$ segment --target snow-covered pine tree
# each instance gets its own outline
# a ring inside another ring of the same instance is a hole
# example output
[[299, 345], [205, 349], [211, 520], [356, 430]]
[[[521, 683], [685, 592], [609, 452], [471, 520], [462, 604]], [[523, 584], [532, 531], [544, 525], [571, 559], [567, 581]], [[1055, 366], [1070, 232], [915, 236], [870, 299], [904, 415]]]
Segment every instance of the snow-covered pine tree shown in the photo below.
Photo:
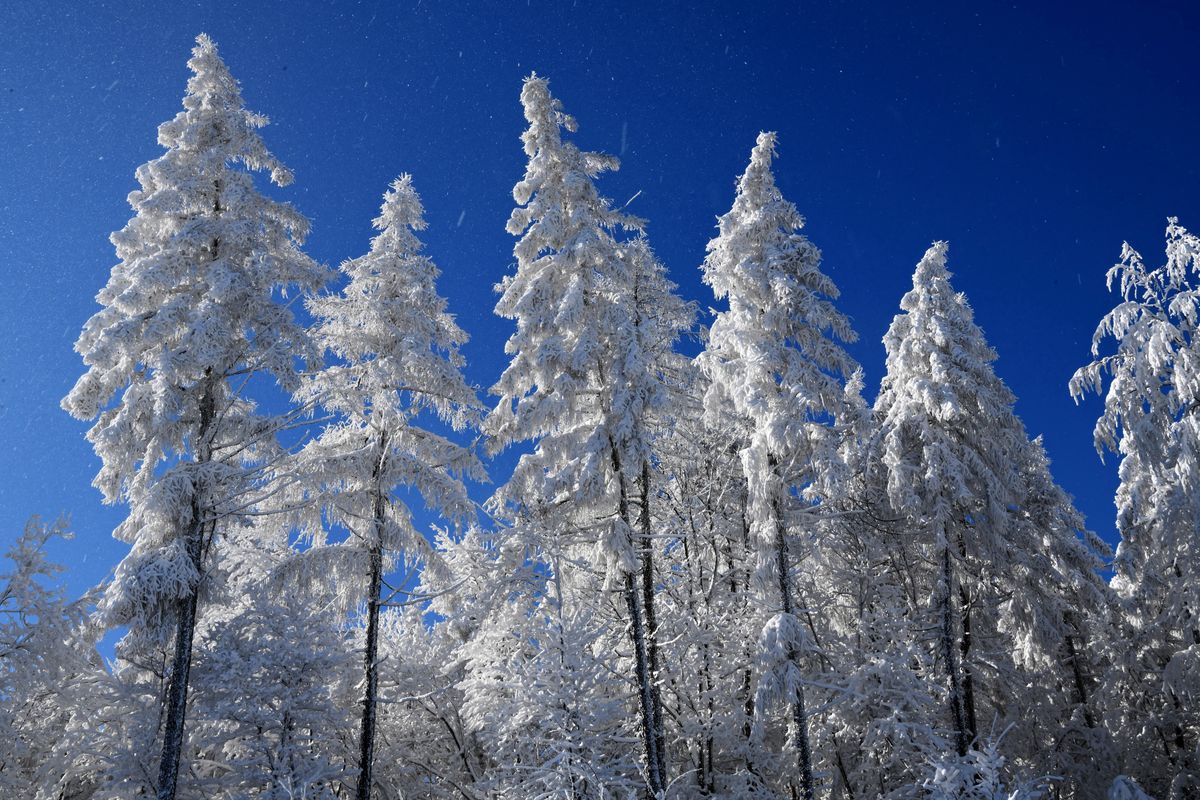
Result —
[[921, 585], [931, 585], [939, 643], [938, 657], [947, 680], [951, 719], [957, 755], [965, 757], [977, 736], [974, 677], [971, 666], [972, 598], [970, 580], [965, 575], [969, 534], [995, 549], [1007, 527], [1008, 457], [1019, 449], [1011, 431], [999, 419], [1008, 415], [1015, 398], [993, 373], [990, 364], [997, 357], [985, 341], [964, 298], [953, 291], [945, 265], [947, 243], [936, 242], [917, 265], [912, 289], [901, 301], [902, 314], [897, 315], [883, 341], [888, 354], [887, 370], [875, 408], [880, 427], [876, 461], [886, 472], [887, 497], [892, 508], [919, 530], [928, 550], [923, 557], [936, 567]]
[[[1166, 229], [1166, 263], [1149, 269], [1140, 253], [1125, 243], [1120, 261], [1108, 271], [1108, 287], [1120, 286], [1121, 302], [1101, 320], [1092, 342], [1093, 362], [1077, 371], [1069, 387], [1077, 399], [1090, 392], [1104, 395], [1104, 411], [1096, 423], [1094, 437], [1097, 451], [1120, 454], [1117, 525], [1121, 538], [1115, 557], [1113, 582], [1122, 611], [1106, 692], [1109, 709], [1106, 720], [1123, 751], [1126, 771], [1154, 795], [1180, 799], [1200, 797], [1200, 549], [1200, 345], [1196, 339], [1200, 318], [1200, 239], [1171, 218]], [[1102, 354], [1103, 345], [1111, 336], [1116, 350]]]
[[810, 636], [795, 611], [806, 602], [795, 596], [791, 520], [798, 496], [811, 496], [812, 481], [838, 459], [836, 440], [829, 430], [843, 403], [843, 385], [857, 367], [841, 343], [856, 339], [848, 319], [832, 305], [840, 292], [820, 267], [820, 252], [800, 231], [805, 221], [793, 205], [781, 196], [771, 171], [777, 136], [763, 132], [757, 139], [748, 168], [739, 179], [732, 209], [718, 220], [720, 234], [709, 243], [702, 273], [718, 299], [728, 299], [729, 307], [712, 322], [707, 347], [697, 360], [711, 382], [704, 403], [712, 416], [727, 408], [746, 420], [747, 440], [742, 443], [741, 456], [749, 493], [748, 514], [757, 551], [756, 584], [766, 600], [779, 610], [762, 631], [766, 671], [759, 680], [762, 700], [780, 700], [792, 708], [793, 741], [803, 798], [812, 800], [815, 792], [800, 654], [810, 646]]
[[1092, 609], [1103, 616], [1107, 598], [1095, 570], [1100, 561], [1080, 536], [1082, 521], [1066, 496], [1053, 482], [1039, 443], [1030, 441], [1013, 408], [1016, 399], [991, 368], [996, 356], [976, 324], [966, 298], [950, 287], [945, 242], [937, 242], [926, 252], [884, 340], [888, 367], [875, 408], [879, 429], [871, 459], [890, 510], [908, 534], [893, 538], [897, 560], [904, 564], [913, 602], [929, 598], [929, 627], [938, 631], [935, 653], [946, 681], [952, 734], [959, 757], [979, 743], [980, 725], [1023, 722], [1009, 737], [1013, 750], [1036, 762], [1061, 733], [1052, 688], [1070, 681], [1060, 666], [1078, 629], [1071, 619]]
[[1043, 800], [1047, 795], [1047, 780], [1012, 780], [1007, 774], [1007, 759], [1001, 754], [998, 741], [989, 741], [963, 755], [945, 754], [928, 765], [929, 776], [921, 781], [922, 796], [931, 800]]
[[[547, 80], [532, 75], [524, 81], [521, 99], [529, 126], [522, 137], [529, 160], [525, 175], [512, 192], [518, 205], [509, 219], [508, 232], [521, 237], [514, 249], [516, 271], [501, 281], [496, 313], [518, 323], [505, 348], [512, 359], [492, 391], [501, 398], [484, 423], [494, 452], [518, 442], [534, 442], [533, 451], [522, 456], [509, 482], [496, 493], [494, 505], [512, 517], [537, 524], [518, 524], [517, 530], [555, 540], [530, 543], [537, 552], [596, 549], [609, 584], [621, 587], [634, 653], [637, 701], [646, 760], [646, 782], [652, 796], [660, 796], [666, 785], [657, 720], [661, 720], [654, 683], [644, 595], [636, 581], [641, 566], [635, 542], [634, 494], [644, 475], [645, 447], [639, 420], [645, 404], [653, 402], [652, 377], [643, 372], [652, 362], [636, 349], [638, 325], [631, 292], [638, 269], [650, 276], [636, 245], [617, 241], [620, 232], [639, 229], [642, 222], [615, 210], [596, 190], [594, 178], [619, 164], [612, 156], [582, 151], [562, 138], [562, 130], [575, 131], [575, 122], [549, 93]], [[638, 302], [653, 303], [648, 295]]]
[[[377, 783], [384, 786], [405, 786], [411, 797], [486, 796], [498, 771], [492, 767], [491, 752], [468, 727], [463, 712], [463, 693], [459, 685], [466, 674], [463, 645], [475, 631], [474, 612], [507, 596], [508, 577], [517, 571], [492, 559], [489, 545], [492, 535], [473, 526], [464, 533], [453, 535], [447, 529], [440, 532], [435, 544], [442, 558], [422, 570], [418, 593], [431, 599], [427, 607], [390, 608], [381, 615], [379, 745], [376, 756]], [[512, 632], [512, 625], [500, 624], [499, 630]]]
[[[306, 380], [297, 395], [301, 405], [321, 406], [336, 418], [302, 450], [295, 465], [303, 484], [320, 500], [312, 506], [318, 512], [307, 526], [315, 547], [298, 556], [290, 571], [311, 579], [333, 581], [348, 608], [365, 601], [367, 607], [358, 800], [370, 800], [378, 691], [379, 610], [398, 594], [384, 578], [397, 561], [424, 562], [433, 552], [426, 537], [415, 526], [402, 492], [416, 492], [425, 504], [456, 523], [473, 519], [474, 507], [463, 481], [465, 477], [483, 478], [483, 469], [472, 450], [449, 439], [422, 418], [430, 414], [443, 425], [460, 431], [478, 420], [480, 404], [462, 373], [464, 361], [458, 349], [467, 339], [435, 287], [440, 272], [415, 234], [426, 227], [422, 204], [407, 173], [393, 182], [384, 199], [369, 253], [341, 265], [348, 282], [339, 294], [313, 298], [308, 305], [317, 322], [314, 339], [338, 359]], [[328, 546], [323, 521], [349, 532], [347, 540]]]
[[465, 662], [463, 718], [489, 760], [482, 784], [487, 796], [514, 799], [568, 797], [597, 799], [642, 796], [647, 783], [639, 767], [642, 754], [636, 742], [645, 740], [639, 721], [631, 724], [629, 691], [622, 673], [629, 665], [615, 661], [614, 654], [629, 650], [629, 635], [612, 621], [621, 614], [610, 599], [599, 596], [594, 583], [580, 578], [588, 563], [568, 564], [566, 554], [543, 557], [542, 577], [534, 591], [513, 592], [461, 650]]
[[1116, 598], [1101, 575], [1112, 556], [1112, 549], [1086, 526], [1084, 518], [1050, 472], [1050, 462], [1040, 436], [1028, 442], [1014, 460], [1020, 473], [1016, 482], [1017, 506], [1010, 509], [1015, 530], [1014, 545], [1029, 550], [1012, 563], [1009, 580], [1020, 588], [1002, 604], [997, 628], [1010, 642], [1013, 665], [1033, 679], [1020, 688], [1010, 688], [1012, 703], [1027, 710], [1025, 725], [1017, 724], [1005, 740], [1023, 749], [1022, 758], [1043, 773], [1064, 779], [1056, 791], [1063, 797], [1088, 798], [1102, 796], [1116, 769], [1111, 737], [1102, 725], [1101, 679], [1112, 659], [1108, 646], [1116, 613]]
[[316, 353], [279, 294], [294, 289], [314, 291], [325, 283], [328, 273], [300, 250], [309, 222], [289, 205], [272, 200], [255, 190], [252, 173], [266, 170], [275, 184], [288, 185], [292, 174], [267, 150], [257, 132], [268, 120], [244, 109], [240, 89], [207, 36], [199, 36], [189, 66], [193, 72], [180, 114], [159, 128], [159, 141], [168, 152], [137, 169], [140, 188], [128, 196], [136, 216], [112, 238], [119, 259], [98, 299], [102, 307], [86, 324], [76, 346], [88, 368], [62, 404], [76, 418], [97, 421], [87, 434], [103, 464], [94, 482], [107, 503], [127, 502], [131, 511], [114, 535], [132, 546], [100, 603], [108, 626], [129, 625], [126, 647], [175, 634], [157, 791], [161, 800], [173, 799], [178, 776], [194, 633], [211, 554], [227, 520], [255, 505], [260, 497], [261, 460], [272, 452], [278, 420], [258, 413], [244, 392], [256, 374], [270, 376], [289, 392], [297, 387], [298, 359], [315, 360]]

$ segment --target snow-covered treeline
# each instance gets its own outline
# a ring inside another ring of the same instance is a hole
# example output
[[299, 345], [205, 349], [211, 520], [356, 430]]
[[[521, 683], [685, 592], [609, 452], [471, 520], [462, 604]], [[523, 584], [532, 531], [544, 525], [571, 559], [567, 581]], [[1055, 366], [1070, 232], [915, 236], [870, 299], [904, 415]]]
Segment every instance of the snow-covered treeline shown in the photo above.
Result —
[[[762, 800], [1200, 798], [1200, 239], [1170, 220], [1164, 267], [1152, 268], [1127, 244], [1108, 281], [1119, 293], [1069, 391], [1104, 396], [1095, 447], [1120, 459], [1117, 551], [1095, 536], [1053, 476], [1041, 442], [1027, 433], [966, 297], [953, 289], [945, 241], [924, 252], [885, 339], [887, 371], [872, 404], [847, 345], [857, 338], [800, 212], [775, 186], [776, 134], [761, 133], [700, 267], [720, 309], [706, 316], [679, 296], [638, 220], [605, 199], [597, 182], [619, 162], [571, 143], [576, 124], [537, 74], [523, 83], [525, 172], [513, 188], [513, 271], [498, 277], [496, 314], [514, 324], [489, 402], [463, 377], [465, 332], [437, 288], [442, 273], [418, 238], [427, 223], [413, 177], [403, 174], [387, 189], [367, 252], [330, 271], [304, 253], [307, 219], [258, 190], [256, 173], [289, 184], [211, 39], [198, 37], [182, 111], [157, 131], [164, 153], [138, 169], [130, 222], [112, 237], [118, 260], [76, 345], [86, 369], [62, 406], [83, 421], [102, 465], [94, 486], [129, 513], [114, 535], [130, 547], [110, 580], [75, 602], [56, 589], [44, 545], [69, 527], [31, 520], [0, 576], [0, 796], [66, 800], [245, 798], [571, 800], [758, 798]], [[470, 494], [487, 479], [487, 458], [511, 447], [520, 458], [480, 505]], [[114, 628], [124, 632], [110, 664], [98, 657], [96, 642]]]

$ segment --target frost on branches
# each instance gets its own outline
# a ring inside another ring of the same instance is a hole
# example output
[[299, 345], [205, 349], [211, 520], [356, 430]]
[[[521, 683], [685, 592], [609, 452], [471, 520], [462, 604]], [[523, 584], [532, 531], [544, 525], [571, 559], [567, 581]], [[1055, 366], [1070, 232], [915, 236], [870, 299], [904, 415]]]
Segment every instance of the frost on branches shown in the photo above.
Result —
[[[343, 613], [365, 600], [368, 612], [364, 659], [365, 669], [357, 798], [370, 800], [378, 689], [377, 657], [381, 606], [411, 599], [383, 579], [401, 562], [410, 569], [432, 557], [429, 543], [413, 522], [410, 509], [396, 493], [415, 490], [428, 507], [456, 524], [473, 519], [475, 509], [462, 480], [484, 476], [475, 454], [424, 423], [423, 414], [459, 432], [478, 419], [479, 402], [462, 375], [463, 360], [458, 349], [467, 340], [435, 286], [439, 271], [415, 234], [426, 227], [421, 202], [408, 175], [401, 175], [386, 193], [369, 253], [341, 265], [348, 282], [340, 294], [311, 299], [308, 307], [317, 321], [314, 339], [337, 359], [307, 380], [297, 394], [298, 403], [321, 407], [335, 418], [299, 455], [293, 468], [314, 500], [304, 528], [315, 547], [295, 558], [286, 572], [304, 584], [324, 583], [340, 596]], [[346, 541], [328, 545], [325, 525], [350, 532]]]
[[799, 662], [808, 637], [794, 611], [806, 602], [795, 597], [790, 537], [797, 499], [817, 500], [817, 479], [837, 457], [837, 448], [829, 427], [841, 410], [843, 383], [857, 368], [840, 343], [856, 339], [848, 319], [832, 306], [839, 289], [820, 269], [820, 252], [800, 232], [805, 220], [777, 189], [771, 169], [776, 140], [774, 133], [760, 133], [746, 172], [739, 179], [733, 208], [719, 220], [719, 236], [709, 242], [703, 277], [718, 299], [728, 299], [729, 308], [716, 316], [698, 363], [710, 381], [704, 399], [707, 416], [715, 420], [726, 407], [743, 419], [742, 466], [748, 489], [747, 513], [757, 554], [756, 587], [778, 613], [762, 634], [764, 672], [759, 691], [759, 712], [780, 700], [792, 708], [792, 746], [797, 754], [802, 796], [811, 800], [815, 795], [809, 728]]
[[[521, 98], [529, 126], [522, 137], [529, 160], [524, 179], [514, 187], [515, 208], [507, 230], [520, 238], [514, 249], [517, 271], [500, 282], [496, 314], [516, 321], [517, 329], [505, 346], [512, 359], [492, 391], [500, 400], [484, 422], [494, 451], [520, 441], [533, 441], [533, 451], [522, 456], [510, 481], [496, 493], [496, 508], [512, 516], [534, 551], [556, 569], [584, 558], [590, 549], [605, 572], [604, 587], [621, 588], [633, 651], [648, 791], [657, 796], [666, 786], [661, 703], [658, 692], [652, 577], [648, 558], [649, 468], [644, 415], [665, 397], [655, 386], [657, 365], [652, 348], [669, 348], [686, 321], [682, 307], [643, 240], [618, 240], [620, 233], [641, 229], [640, 221], [616, 211], [597, 191], [593, 179], [618, 165], [614, 157], [581, 151], [561, 135], [577, 126], [550, 94], [547, 81], [534, 75], [525, 80]], [[569, 575], [555, 574], [558, 581], [593, 580], [573, 569]], [[640, 485], [641, 520], [635, 519], [632, 501]]]
[[12, 547], [4, 555], [11, 566], [0, 575], [0, 786], [0, 796], [27, 797], [31, 786], [71, 787], [73, 783], [63, 775], [65, 768], [60, 743], [65, 739], [75, 699], [74, 685], [99, 670], [98, 659], [90, 651], [91, 639], [86, 621], [86, 607], [91, 597], [68, 603], [61, 587], [52, 583], [65, 568], [48, 560], [45, 546], [56, 538], [69, 539], [73, 537], [64, 518], [47, 525], [35, 517], [30, 519]]
[[[164, 154], [138, 169], [132, 220], [112, 237], [118, 260], [76, 345], [87, 369], [62, 405], [91, 426], [104, 501], [129, 505], [116, 536], [131, 548], [108, 582], [75, 603], [56, 590], [45, 548], [68, 529], [31, 520], [0, 577], [0, 795], [42, 800], [380, 798], [495, 800], [922, 800], [1092, 800], [1196, 800], [1200, 795], [1199, 367], [1200, 239], [1170, 220], [1164, 266], [1151, 270], [1128, 245], [1109, 277], [1122, 299], [1099, 324], [1091, 362], [1071, 380], [1072, 395], [1103, 394], [1095, 445], [1121, 458], [1115, 578], [1103, 579], [1111, 554], [1054, 479], [1043, 439], [1028, 434], [967, 299], [952, 287], [944, 241], [926, 251], [884, 340], [887, 370], [873, 404], [864, 397], [864, 372], [846, 350], [857, 337], [799, 213], [776, 186], [777, 136], [761, 133], [701, 266], [721, 308], [701, 331], [638, 220], [612, 205], [596, 183], [618, 160], [574, 145], [575, 123], [536, 74], [523, 82], [525, 173], [513, 190], [514, 269], [499, 281], [496, 314], [514, 325], [487, 414], [464, 376], [467, 336], [437, 288], [447, 277], [424, 251], [425, 210], [408, 174], [387, 189], [367, 253], [341, 263], [338, 289], [301, 248], [309, 223], [293, 209], [256, 191], [255, 172], [283, 187], [291, 176], [258, 138], [265, 119], [244, 109], [239, 89], [207, 37], [198, 37], [182, 113], [158, 129]], [[471, 438], [479, 429], [493, 455], [509, 448], [520, 456], [477, 518], [473, 482], [487, 479]], [[96, 641], [123, 627], [114, 662], [101, 664]]]
[[[1079, 621], [1086, 613], [1101, 621], [1109, 600], [1098, 574], [1097, 540], [1082, 530], [1082, 521], [1066, 495], [1053, 482], [1039, 442], [1031, 442], [1013, 411], [1014, 396], [991, 368], [996, 355], [987, 344], [965, 297], [952, 289], [946, 264], [947, 243], [937, 242], [924, 255], [886, 337], [887, 370], [875, 408], [879, 426], [873, 459], [887, 502], [907, 535], [895, 538], [895, 557], [911, 565], [912, 600], [928, 604], [910, 611], [926, 617], [946, 692], [950, 730], [958, 754], [964, 758], [986, 726], [1020, 723], [1032, 713], [1041, 725], [1019, 726], [1009, 738], [1034, 737], [1024, 748], [1045, 747], [1063, 735], [1060, 728], [1076, 709], [1094, 725], [1094, 681], [1082, 654], [1089, 629]], [[1020, 711], [1008, 709], [1004, 697], [1022, 685]]]
[[[1200, 792], [1200, 540], [1200, 419], [1196, 412], [1200, 398], [1200, 344], [1196, 340], [1200, 303], [1200, 239], [1171, 218], [1166, 229], [1166, 263], [1158, 268], [1147, 267], [1140, 253], [1125, 243], [1120, 261], [1108, 271], [1109, 288], [1119, 287], [1121, 302], [1103, 318], [1093, 338], [1093, 362], [1077, 371], [1069, 386], [1076, 399], [1091, 391], [1104, 396], [1104, 409], [1094, 428], [1097, 452], [1111, 451], [1120, 457], [1116, 523], [1122, 539], [1115, 555], [1113, 586], [1120, 600], [1119, 645], [1106, 689], [1116, 734], [1127, 757], [1126, 770], [1157, 796], [1194, 797]], [[1116, 344], [1113, 352], [1102, 350], [1109, 338]]]
[[292, 174], [268, 152], [257, 132], [268, 120], [244, 109], [239, 88], [208, 37], [200, 35], [193, 53], [183, 111], [159, 128], [159, 142], [168, 152], [137, 169], [140, 188], [128, 196], [136, 215], [112, 238], [119, 259], [98, 299], [102, 307], [86, 324], [76, 346], [88, 369], [62, 403], [75, 418], [96, 421], [87, 435], [103, 464], [94, 482], [108, 503], [127, 502], [131, 513], [114, 534], [132, 547], [100, 601], [108, 626], [128, 625], [127, 648], [174, 635], [176, 640], [158, 796], [174, 797], [195, 623], [213, 548], [228, 522], [254, 506], [265, 493], [258, 478], [276, 454], [274, 435], [280, 420], [260, 414], [244, 391], [254, 374], [268, 375], [289, 391], [298, 385], [298, 359], [315, 362], [316, 352], [280, 294], [315, 290], [325, 282], [327, 272], [299, 249], [309, 223], [290, 206], [267, 198], [254, 188], [253, 172], [266, 171], [277, 185], [288, 185]]

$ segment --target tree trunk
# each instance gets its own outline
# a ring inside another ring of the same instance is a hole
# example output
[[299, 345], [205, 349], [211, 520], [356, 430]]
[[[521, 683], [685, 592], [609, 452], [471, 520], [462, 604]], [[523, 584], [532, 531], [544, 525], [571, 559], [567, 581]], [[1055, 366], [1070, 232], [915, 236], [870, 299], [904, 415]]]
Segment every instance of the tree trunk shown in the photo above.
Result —
[[[960, 641], [960, 667], [962, 675], [963, 708], [969, 739], [973, 744], [978, 736], [973, 672], [971, 668], [969, 655], [973, 642], [971, 614], [972, 603], [970, 593], [964, 584], [960, 580], [959, 587], [959, 594], [962, 605], [962, 637]], [[961, 529], [957, 536], [957, 546], [960, 557], [965, 564], [967, 556], [966, 544]]]
[[[801, 785], [801, 797], [805, 800], [814, 800], [815, 794], [810, 743], [803, 687], [798, 685], [792, 703], [792, 713], [796, 739], [793, 743], [797, 750]], [[782, 611], [786, 616], [795, 617], [791, 591], [789, 552], [778, 499], [772, 502], [775, 525], [775, 540], [777, 575]], [[800, 669], [798, 655], [789, 643], [787, 659]]]
[[1086, 725], [1090, 729], [1095, 728], [1095, 720], [1090, 707], [1086, 679], [1079, 658], [1079, 654], [1072, 635], [1068, 633], [1065, 637], [1065, 645], [1069, 661], [1071, 665], [1076, 702], [1082, 709]]
[[368, 621], [364, 657], [365, 679], [360, 736], [359, 772], [355, 796], [356, 800], [370, 800], [373, 778], [373, 753], [375, 739], [378, 683], [377, 652], [382, 580], [382, 536], [386, 512], [387, 498], [379, 483], [386, 457], [387, 437], [385, 432], [379, 441], [380, 455], [374, 468], [375, 492], [373, 507], [374, 538], [369, 547], [369, 571], [367, 595]]
[[[747, 666], [743, 672], [740, 695], [743, 699], [744, 722], [742, 731], [745, 743], [747, 769], [755, 774], [755, 766], [753, 762], [752, 722], [755, 714], [754, 695], [752, 691], [753, 677], [753, 667]], [[746, 498], [743, 493], [741, 514], [742, 544], [742, 564], [748, 563], [752, 555], [750, 527], [746, 514]], [[729, 555], [732, 594], [738, 594], [738, 589], [731, 544]], [[742, 594], [745, 606], [749, 601], [751, 586], [750, 576], [746, 573], [744, 588]], [[751, 650], [751, 644], [747, 642], [744, 658], [746, 664], [753, 664], [754, 656]]]
[[[168, 707], [158, 779], [158, 800], [174, 800], [176, 790], [184, 730], [191, 658], [197, 611], [197, 592], [194, 588], [189, 596], [182, 601], [179, 607], [171, 678], [167, 696]], [[199, 568], [198, 548], [193, 548], [189, 541], [188, 552], [195, 566]], [[198, 512], [197, 504], [193, 503], [193, 514]]]
[[[702, 796], [711, 796], [715, 789], [715, 778], [713, 770], [715, 704], [713, 695], [714, 687], [709, 641], [705, 640], [701, 645], [701, 665], [697, 681], [697, 697], [704, 701], [705, 712], [695, 746], [696, 785]], [[689, 578], [686, 584], [688, 614], [699, 623], [697, 592], [704, 582], [704, 570], [702, 561], [693, 561], [693, 542], [700, 541], [692, 513], [680, 510], [681, 515], [686, 514], [690, 529], [689, 534], [682, 537], [681, 544]], [[706, 613], [708, 610], [708, 597], [704, 601]], [[719, 568], [719, 562], [714, 567], [714, 574]]]
[[[641, 609], [641, 600], [634, 574], [626, 572], [624, 594], [630, 625], [629, 630], [635, 656], [635, 666], [647, 768], [647, 784], [651, 798], [660, 798], [664, 790], [657, 744], [659, 738], [655, 726], [652, 678], [650, 674], [646, 638]], [[632, 532], [627, 484], [617, 447], [612, 446], [612, 460], [619, 487], [618, 510], [621, 519]]]
[[641, 471], [641, 505], [639, 519], [641, 537], [642, 591], [643, 610], [645, 615], [648, 662], [651, 685], [651, 695], [659, 773], [664, 783], [667, 775], [663, 710], [660, 681], [660, 654], [657, 637], [657, 622], [655, 602], [653, 549], [651, 533], [650, 496], [650, 473], [648, 461], [643, 460]]
[[968, 730], [962, 697], [962, 691], [954, 643], [955, 635], [955, 625], [952, 595], [953, 575], [949, 545], [943, 541], [942, 554], [942, 579], [944, 586], [940, 594], [941, 638], [942, 654], [949, 685], [949, 699], [951, 714], [955, 725], [956, 741], [956, 750], [959, 756], [965, 756], [969, 748]]
[[356, 800], [370, 800], [372, 781], [373, 754], [376, 724], [378, 672], [377, 666], [378, 630], [380, 601], [379, 597], [382, 578], [382, 555], [379, 546], [374, 546], [370, 552], [368, 611], [368, 620], [364, 661], [366, 678], [362, 706], [360, 742], [359, 774], [355, 794]]
[[960, 583], [959, 591], [962, 604], [962, 637], [960, 641], [960, 666], [962, 674], [963, 698], [963, 709], [969, 738], [971, 742], [975, 741], [978, 735], [973, 674], [969, 656], [973, 641], [971, 615], [971, 599], [969, 593]]
[[630, 620], [630, 636], [635, 650], [636, 673], [639, 689], [639, 698], [647, 765], [649, 794], [654, 798], [660, 798], [664, 788], [661, 774], [659, 770], [660, 759], [657, 750], [658, 737], [654, 723], [653, 695], [650, 677], [646, 644], [638, 593], [634, 576], [627, 573], [625, 592], [627, 610]]
[[[167, 712], [159, 770], [157, 800], [175, 800], [184, 733], [191, 661], [198, 606], [199, 582], [202, 578], [206, 532], [210, 535], [215, 522], [212, 518], [213, 512], [204, 496], [206, 489], [202, 478], [194, 490], [191, 505], [192, 516], [185, 542], [188, 556], [198, 575], [197, 584], [179, 604], [170, 683], [166, 694]], [[199, 419], [195, 441], [197, 466], [211, 461], [209, 430], [215, 418], [215, 398], [213, 392], [211, 369], [207, 369], [203, 381], [203, 387], [198, 405]]]

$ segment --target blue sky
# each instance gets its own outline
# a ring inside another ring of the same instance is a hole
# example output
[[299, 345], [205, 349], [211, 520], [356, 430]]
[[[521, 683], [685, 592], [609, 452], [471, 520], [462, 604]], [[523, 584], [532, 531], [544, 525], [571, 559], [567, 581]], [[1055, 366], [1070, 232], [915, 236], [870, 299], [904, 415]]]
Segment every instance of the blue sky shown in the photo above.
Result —
[[1113, 301], [1103, 279], [1126, 238], [1157, 264], [1168, 214], [1200, 229], [1196, 136], [1200, 123], [1195, 56], [1200, 10], [1187, 4], [999, 4], [699, 3], [417, 3], [63, 3], [10, 0], [0, 8], [0, 256], [6, 261], [0, 298], [0, 546], [8, 546], [30, 514], [70, 513], [79, 538], [53, 555], [68, 564], [72, 593], [101, 580], [124, 552], [109, 534], [125, 511], [103, 507], [90, 481], [98, 465], [78, 424], [57, 406], [83, 368], [71, 347], [115, 259], [107, 237], [128, 220], [134, 169], [160, 153], [154, 130], [179, 110], [193, 38], [202, 30], [215, 38], [251, 109], [272, 117], [264, 140], [296, 172], [296, 184], [280, 193], [314, 221], [308, 252], [332, 265], [365, 251], [382, 192], [399, 172], [411, 172], [428, 208], [428, 250], [444, 271], [441, 289], [471, 336], [469, 378], [486, 389], [500, 374], [509, 323], [492, 316], [493, 285], [511, 266], [512, 238], [504, 231], [513, 185], [522, 176], [520, 80], [535, 69], [580, 123], [579, 144], [621, 155], [622, 170], [601, 180], [602, 192], [647, 218], [651, 240], [686, 297], [712, 305], [697, 269], [759, 129], [780, 132], [779, 185], [801, 210], [862, 338], [852, 350], [864, 365], [872, 398], [883, 370], [881, 338], [928, 242], [948, 238], [957, 287], [968, 294], [1031, 433], [1044, 433], [1059, 481], [1075, 495], [1093, 527], [1112, 539], [1114, 469], [1100, 464], [1090, 442], [1098, 401], [1075, 407], [1065, 388], [1073, 369], [1086, 362], [1092, 330]]

